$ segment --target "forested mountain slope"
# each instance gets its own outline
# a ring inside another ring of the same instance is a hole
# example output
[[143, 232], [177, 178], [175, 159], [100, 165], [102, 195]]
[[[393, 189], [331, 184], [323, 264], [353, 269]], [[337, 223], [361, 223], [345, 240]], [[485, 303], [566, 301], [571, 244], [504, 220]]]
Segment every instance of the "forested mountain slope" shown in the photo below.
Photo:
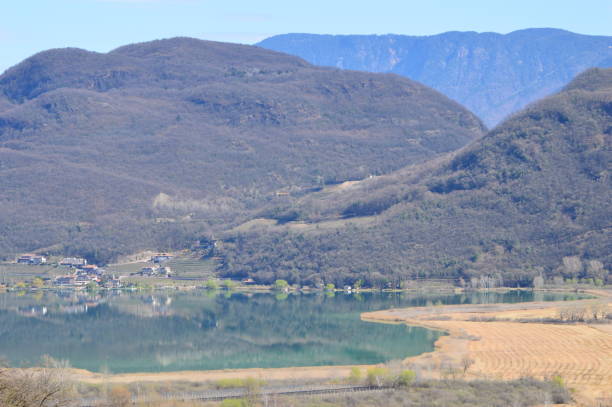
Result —
[[86, 255], [99, 262], [143, 248], [169, 249], [184, 246], [187, 241], [247, 216], [252, 211], [277, 199], [276, 191], [298, 194], [319, 185], [385, 173], [454, 150], [483, 135], [483, 126], [473, 114], [446, 97], [418, 83], [397, 76], [315, 67], [298, 58], [257, 47], [178, 38], [125, 46], [103, 55], [78, 49], [47, 50], [28, 59], [0, 75], [0, 258], [20, 251], [65, 252]]
[[399, 74], [421, 82], [438, 90], [469, 108], [491, 126], [498, 123], [509, 114], [518, 110], [527, 104], [557, 91], [579, 73], [590, 67], [612, 67], [612, 37], [582, 35], [556, 29], [526, 29], [503, 35], [495, 33], [451, 32], [429, 36], [378, 35], [335, 35], [288, 34], [271, 37], [258, 44], [263, 47], [299, 56], [314, 64], [374, 72], [390, 72]]
[[323, 281], [349, 285], [359, 279], [373, 285], [415, 278], [434, 277], [470, 280], [474, 277], [489, 276], [510, 285], [528, 285], [536, 275], [606, 279], [612, 264], [612, 182], [610, 175], [612, 156], [612, 69], [592, 69], [580, 75], [561, 92], [532, 105], [460, 151], [422, 165], [408, 167], [394, 173], [310, 195], [270, 210], [261, 216], [300, 220], [278, 225], [259, 219], [227, 233], [221, 253], [226, 257], [224, 273], [229, 276], [251, 276], [266, 283], [278, 278], [309, 284]]

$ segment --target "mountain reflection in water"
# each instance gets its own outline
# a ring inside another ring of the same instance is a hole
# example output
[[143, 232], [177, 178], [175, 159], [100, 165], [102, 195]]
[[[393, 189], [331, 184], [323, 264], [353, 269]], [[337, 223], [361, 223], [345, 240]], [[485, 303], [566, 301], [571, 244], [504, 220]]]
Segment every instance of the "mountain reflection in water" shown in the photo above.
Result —
[[223, 369], [235, 368], [362, 364], [379, 363], [431, 351], [434, 342], [442, 333], [418, 327], [382, 324], [361, 321], [359, 315], [363, 312], [389, 308], [443, 304], [506, 302], [567, 299], [567, 295], [514, 291], [506, 293], [478, 293], [467, 295], [419, 295], [404, 293], [324, 293], [277, 295], [197, 291], [183, 292], [108, 292], [97, 294], [70, 291], [64, 292], [12, 293], [0, 294], [0, 355], [16, 366], [34, 366], [43, 355], [69, 361], [72, 366], [93, 371], [130, 372]]

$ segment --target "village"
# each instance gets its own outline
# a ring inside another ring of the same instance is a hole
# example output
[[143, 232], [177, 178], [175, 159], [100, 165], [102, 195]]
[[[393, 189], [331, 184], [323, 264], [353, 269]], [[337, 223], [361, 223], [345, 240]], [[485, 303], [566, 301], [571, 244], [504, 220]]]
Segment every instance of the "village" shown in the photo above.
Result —
[[158, 253], [151, 256], [148, 264], [143, 267], [138, 271], [127, 273], [121, 273], [116, 270], [112, 270], [93, 264], [89, 264], [87, 259], [78, 257], [65, 257], [52, 263], [46, 256], [35, 254], [23, 254], [16, 259], [15, 263], [19, 265], [42, 266], [55, 266], [61, 270], [65, 270], [65, 272], [49, 280], [50, 285], [60, 288], [106, 288], [110, 289], [121, 288], [124, 286], [123, 282], [127, 277], [136, 276], [143, 277], [172, 278], [172, 269], [164, 264], [174, 258], [173, 254], [165, 253]]

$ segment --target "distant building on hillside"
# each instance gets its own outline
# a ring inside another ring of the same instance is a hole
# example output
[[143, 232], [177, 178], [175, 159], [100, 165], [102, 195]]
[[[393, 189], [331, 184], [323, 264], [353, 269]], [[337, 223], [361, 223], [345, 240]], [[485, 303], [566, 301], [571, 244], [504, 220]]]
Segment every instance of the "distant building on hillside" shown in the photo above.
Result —
[[143, 267], [137, 274], [144, 276], [153, 276], [158, 274], [158, 269], [154, 267]]
[[174, 256], [168, 253], [158, 253], [151, 258], [151, 261], [154, 263], [161, 263], [172, 259]]
[[67, 258], [64, 258], [60, 263], [60, 265], [76, 267], [81, 267], [87, 265], [87, 260], [83, 258], [80, 258], [71, 257]]
[[100, 273], [99, 272], [98, 266], [94, 265], [89, 265], [85, 264], [87, 265], [77, 266], [77, 268], [88, 274], [96, 275]]
[[151, 277], [154, 276], [163, 276], [170, 277], [171, 275], [171, 271], [170, 267], [158, 267], [152, 266], [154, 267], [144, 267], [137, 273], [136, 274], [138, 275]]
[[17, 259], [17, 263], [20, 264], [27, 264], [38, 265], [45, 264], [47, 261], [46, 257], [38, 255], [32, 254], [24, 254]]
[[122, 284], [119, 278], [115, 277], [116, 276], [111, 276], [111, 277], [107, 279], [103, 282], [103, 286], [106, 288], [121, 288]]
[[89, 276], [85, 274], [80, 274], [79, 276], [78, 274], [74, 280], [74, 284], [77, 286], [84, 286], [91, 282], [96, 282], [96, 280]]

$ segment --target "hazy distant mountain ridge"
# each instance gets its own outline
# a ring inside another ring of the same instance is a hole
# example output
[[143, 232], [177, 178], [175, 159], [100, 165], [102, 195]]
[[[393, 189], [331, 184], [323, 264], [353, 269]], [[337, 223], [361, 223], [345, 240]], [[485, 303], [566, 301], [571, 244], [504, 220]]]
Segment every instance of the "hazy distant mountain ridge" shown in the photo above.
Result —
[[383, 173], [457, 149], [483, 134], [483, 126], [475, 116], [455, 102], [421, 84], [396, 76], [315, 67], [296, 57], [256, 47], [176, 38], [126, 46], [104, 54], [75, 49], [51, 50], [37, 54], [5, 72], [0, 79], [0, 256], [22, 251], [43, 250], [84, 254], [103, 262], [114, 255], [152, 247], [163, 248], [185, 247], [186, 242], [225, 224], [235, 222], [265, 204], [275, 201], [277, 192], [298, 194], [322, 184]]
[[480, 117], [489, 125], [496, 124], [509, 114], [540, 98], [559, 90], [577, 74], [591, 67], [612, 67], [612, 37], [581, 35], [558, 29], [526, 29], [503, 35], [494, 33], [452, 32], [429, 36], [379, 35], [335, 35], [289, 34], [275, 36], [260, 42], [259, 46], [298, 56], [314, 64], [374, 72], [386, 72], [399, 74], [421, 82], [436, 89], [467, 107]]

